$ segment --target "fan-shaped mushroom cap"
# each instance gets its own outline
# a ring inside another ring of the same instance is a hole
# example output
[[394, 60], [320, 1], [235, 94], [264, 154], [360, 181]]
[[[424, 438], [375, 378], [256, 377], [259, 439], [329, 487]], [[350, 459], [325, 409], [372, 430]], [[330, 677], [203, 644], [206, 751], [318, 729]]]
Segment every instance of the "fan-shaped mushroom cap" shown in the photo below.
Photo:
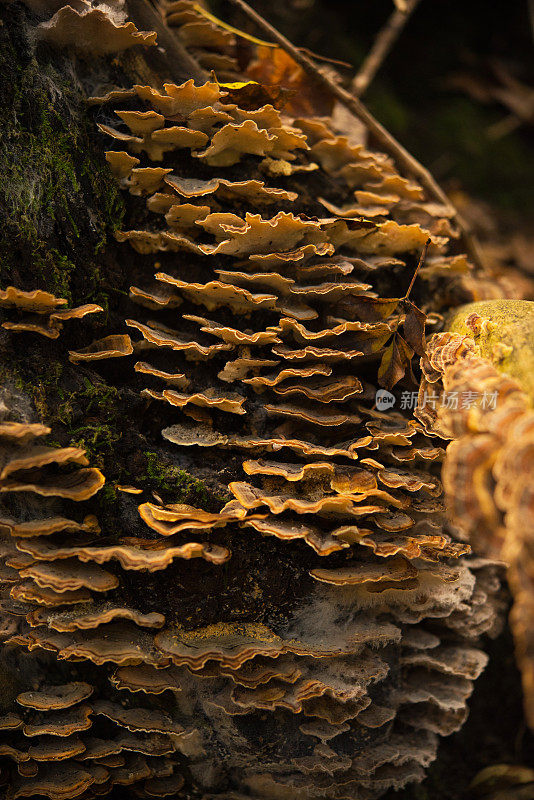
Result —
[[177, 229], [194, 227], [196, 222], [205, 218], [210, 212], [209, 206], [196, 206], [192, 204], [184, 203], [183, 204], [175, 203], [165, 217], [167, 224], [171, 227], [175, 226]]
[[85, 747], [79, 738], [73, 736], [65, 737], [49, 736], [51, 737], [41, 736], [37, 744], [32, 744], [28, 749], [28, 756], [35, 761], [40, 762], [50, 762], [63, 761], [78, 756], [85, 751]]
[[40, 627], [29, 629], [25, 632], [11, 637], [10, 642], [24, 645], [31, 650], [38, 648], [56, 651], [58, 659], [75, 661], [86, 660], [100, 666], [108, 662], [118, 664], [135, 664], [143, 662], [155, 665], [168, 663], [162, 655], [154, 650], [152, 634], [142, 630], [132, 622], [111, 622], [87, 631], [57, 632], [44, 630]]
[[65, 709], [75, 705], [91, 696], [93, 689], [89, 684], [82, 682], [75, 682], [67, 684], [41, 687], [39, 691], [33, 691], [22, 693], [17, 697], [17, 701], [20, 705], [42, 711], [49, 710]]
[[159, 694], [169, 689], [176, 692], [181, 691], [183, 686], [188, 686], [190, 682], [189, 673], [181, 667], [169, 667], [160, 669], [143, 664], [136, 666], [119, 667], [113, 674], [112, 683], [119, 689], [126, 689], [132, 692], [142, 692], [152, 694]]
[[40, 474], [31, 472], [28, 476], [14, 477], [0, 483], [0, 492], [32, 492], [45, 497], [54, 496], [79, 501], [85, 500], [97, 493], [105, 483], [105, 479], [101, 471], [95, 468], [89, 468], [78, 470], [67, 474], [50, 477], [42, 478]]
[[24, 291], [20, 290], [10, 285], [6, 290], [0, 290], [0, 306], [5, 307], [13, 307], [25, 311], [31, 311], [35, 313], [42, 314], [48, 313], [54, 310], [59, 306], [66, 305], [67, 300], [58, 298], [51, 294], [42, 290]]
[[[40, 290], [26, 291], [19, 290], [11, 286], [4, 291], [0, 291], [0, 306], [31, 312], [36, 315], [20, 320], [3, 322], [2, 327], [8, 330], [33, 332], [52, 339], [58, 338], [64, 321], [72, 319], [80, 319], [88, 314], [103, 311], [102, 307], [95, 304], [88, 304], [76, 308], [57, 310], [59, 306], [66, 304], [67, 300], [56, 298], [51, 294]], [[44, 321], [42, 317], [48, 313], [48, 318]]]
[[391, 219], [378, 225], [376, 233], [372, 233], [363, 241], [359, 242], [359, 249], [363, 252], [378, 252], [386, 255], [421, 249], [428, 239], [439, 248], [446, 244], [447, 240], [442, 237], [431, 236], [428, 231], [416, 224], [408, 225], [400, 225]]
[[128, 100], [136, 96], [136, 92], [135, 89], [116, 88], [110, 90], [101, 96], [92, 96], [87, 99], [87, 103], [90, 105], [99, 105], [118, 100]]
[[172, 172], [171, 168], [151, 167], [145, 167], [141, 168], [133, 167], [128, 179], [128, 188], [131, 194], [136, 195], [145, 195], [154, 193], [162, 186], [165, 176]]
[[244, 226], [238, 228], [228, 228], [229, 239], [222, 242], [213, 250], [213, 254], [221, 254], [239, 256], [257, 255], [263, 253], [271, 253], [279, 249], [290, 249], [307, 239], [316, 244], [322, 243], [324, 236], [321, 230], [320, 221], [302, 220], [291, 213], [279, 212], [273, 219], [263, 220], [260, 215], [246, 213]]
[[20, 537], [30, 537], [45, 536], [60, 532], [74, 532], [81, 531], [95, 533], [100, 532], [97, 518], [93, 515], [87, 515], [82, 523], [60, 517], [52, 517], [24, 522], [17, 522], [12, 519], [0, 518], [0, 527], [6, 527], [13, 536]]
[[59, 331], [57, 327], [50, 327], [41, 323], [28, 321], [24, 322], [13, 322], [7, 321], [2, 323], [2, 327], [7, 330], [22, 331], [37, 333], [51, 339], [55, 339], [59, 337]]
[[225, 448], [260, 449], [268, 452], [279, 451], [283, 446], [303, 455], [334, 456], [344, 456], [350, 459], [358, 459], [357, 449], [370, 443], [373, 437], [368, 437], [348, 443], [341, 443], [337, 446], [327, 446], [303, 440], [288, 438], [281, 436], [268, 438], [221, 434], [210, 428], [200, 426], [192, 427], [177, 424], [163, 430], [162, 435], [170, 441], [182, 446], [221, 447]]
[[150, 31], [138, 31], [133, 22], [114, 21], [113, 17], [101, 8], [93, 8], [87, 1], [80, 11], [67, 5], [61, 7], [50, 20], [39, 24], [37, 31], [40, 39], [58, 47], [72, 47], [79, 52], [97, 55], [102, 55], [126, 49], [138, 43], [147, 46], [156, 44], [157, 33]]
[[234, 393], [217, 393], [217, 391], [210, 388], [204, 391], [191, 394], [182, 393], [172, 390], [165, 390], [161, 393], [148, 389], [144, 390], [145, 395], [164, 400], [174, 406], [181, 408], [189, 404], [205, 408], [212, 408], [234, 414], [245, 414], [247, 410], [243, 409], [244, 397]]
[[94, 706], [94, 714], [102, 715], [112, 720], [121, 726], [133, 732], [162, 733], [174, 734], [179, 737], [185, 733], [184, 728], [175, 722], [161, 711], [137, 708], [125, 709], [120, 705], [105, 701], [98, 701]]
[[11, 730], [17, 730], [21, 728], [23, 723], [21, 718], [17, 715], [11, 712], [0, 716], [0, 731]]
[[22, 578], [30, 578], [36, 582], [38, 586], [52, 589], [58, 592], [73, 591], [83, 588], [88, 588], [100, 592], [115, 588], [118, 584], [118, 578], [94, 564], [82, 564], [76, 559], [66, 559], [55, 562], [39, 562], [19, 572]]
[[52, 325], [57, 324], [61, 327], [61, 323], [66, 320], [73, 319], [80, 319], [88, 314], [102, 312], [103, 308], [96, 304], [84, 304], [86, 305], [71, 309], [63, 309], [58, 311], [54, 311], [51, 313], [49, 318]]
[[60, 464], [72, 463], [84, 465], [89, 464], [84, 449], [76, 447], [58, 448], [43, 446], [32, 446], [21, 451], [17, 449], [12, 452], [8, 450], [1, 453], [2, 465], [0, 471], [0, 481], [3, 481], [20, 471], [40, 468], [53, 463]]
[[9, 422], [0, 422], [0, 441], [3, 443], [17, 444], [23, 446], [30, 442], [35, 438], [49, 434], [52, 429], [39, 423], [31, 423]]
[[304, 405], [299, 405], [287, 403], [274, 404], [266, 403], [263, 407], [269, 416], [300, 420], [321, 426], [332, 427], [337, 427], [344, 424], [357, 423], [361, 421], [359, 416], [351, 414], [345, 413], [338, 408], [329, 405], [325, 407]]
[[200, 19], [193, 22], [188, 22], [180, 27], [179, 35], [187, 46], [198, 47], [206, 47], [212, 49], [223, 49], [232, 45], [234, 41], [234, 36], [229, 32], [214, 25], [206, 19]]
[[185, 779], [180, 773], [175, 774], [163, 777], [157, 777], [151, 778], [144, 783], [144, 789], [148, 797], [168, 797], [175, 796], [178, 791], [181, 790], [185, 783]]
[[91, 600], [91, 594], [86, 589], [58, 592], [47, 587], [41, 586], [35, 583], [29, 581], [27, 582], [22, 582], [13, 587], [11, 591], [11, 597], [16, 600], [32, 602], [48, 607], [69, 605], [87, 602]]
[[112, 335], [100, 340], [94, 342], [82, 350], [76, 351], [69, 351], [69, 357], [72, 362], [99, 360], [107, 358], [119, 357], [129, 355], [133, 352], [133, 347], [129, 335]]
[[221, 91], [217, 82], [209, 81], [200, 86], [196, 86], [194, 80], [190, 79], [181, 85], [169, 83], [164, 84], [165, 95], [149, 86], [134, 85], [134, 90], [141, 99], [149, 101], [163, 114], [169, 118], [177, 114], [187, 117], [196, 110], [205, 108], [214, 104], [225, 94]]
[[325, 556], [351, 546], [346, 542], [331, 535], [314, 526], [292, 521], [285, 521], [271, 518], [265, 519], [256, 519], [248, 518], [242, 523], [244, 527], [250, 527], [264, 535], [271, 535], [285, 541], [291, 541], [295, 539], [301, 539], [316, 551], [318, 555]]
[[54, 736], [68, 737], [73, 733], [85, 730], [91, 727], [91, 722], [90, 717], [92, 710], [90, 706], [84, 704], [73, 707], [53, 715], [48, 714], [34, 715], [31, 723], [27, 723], [23, 726], [24, 736], [31, 737], [50, 734]]
[[284, 369], [273, 375], [265, 375], [243, 380], [243, 383], [250, 385], [256, 390], [262, 390], [264, 386], [271, 388], [275, 386], [289, 378], [299, 378], [303, 379], [317, 375], [331, 375], [332, 371], [331, 367], [325, 364], [317, 364], [303, 368], [297, 368], [291, 367]]
[[273, 353], [288, 361], [308, 361], [312, 360], [323, 361], [330, 363], [343, 361], [347, 361], [361, 357], [365, 355], [363, 350], [344, 350], [322, 347], [309, 346], [298, 349], [292, 349], [283, 345], [273, 347]]
[[259, 654], [275, 657], [282, 652], [282, 640], [266, 627], [258, 624], [254, 625], [246, 624], [239, 626], [227, 626], [220, 624], [203, 629], [188, 632], [184, 630], [165, 630], [157, 635], [156, 642], [159, 649], [170, 656], [175, 664], [187, 664], [193, 669], [199, 669], [205, 665], [207, 661], [215, 660], [228, 667], [237, 668], [251, 658]]
[[207, 142], [208, 138], [206, 134], [199, 131], [195, 131], [188, 128], [176, 126], [162, 128], [153, 132], [151, 140], [164, 146], [168, 145], [173, 149], [182, 147], [186, 148], [195, 149], [201, 147]]
[[[133, 320], [126, 320], [126, 324], [139, 330], [148, 344], [158, 347], [164, 347], [179, 351], [184, 351], [186, 356], [194, 360], [202, 360], [213, 357], [216, 353], [232, 349], [230, 344], [223, 343], [206, 346], [202, 345], [195, 341], [187, 338], [183, 335], [175, 331], [172, 331], [164, 326], [152, 327], [149, 325], [144, 325]], [[150, 323], [154, 326], [158, 323]]]
[[92, 772], [73, 762], [72, 764], [47, 765], [40, 768], [38, 774], [33, 779], [20, 781], [14, 785], [12, 795], [14, 799], [21, 797], [45, 796], [53, 800], [69, 800], [69, 798], [81, 795], [91, 786], [95, 783], [95, 777]]
[[162, 627], [165, 620], [164, 616], [156, 612], [151, 612], [144, 614], [136, 610], [108, 602], [100, 605], [91, 605], [86, 608], [78, 608], [65, 611], [45, 611], [40, 609], [27, 615], [27, 622], [34, 627], [45, 623], [49, 628], [62, 632], [93, 629], [117, 619], [125, 619], [133, 621], [137, 626], [155, 628]]
[[130, 296], [133, 301], [145, 307], [155, 310], [163, 308], [175, 308], [182, 304], [182, 299], [167, 287], [157, 287], [152, 291], [148, 291], [131, 285], [130, 290]]
[[227, 382], [234, 382], [246, 377], [252, 371], [256, 371], [260, 368], [277, 366], [280, 362], [280, 360], [243, 357], [232, 361], [228, 361], [223, 369], [216, 376], [221, 380]]
[[139, 159], [130, 155], [125, 151], [106, 151], [105, 155], [108, 162], [114, 175], [120, 179], [128, 177], [135, 166], [140, 163]]
[[177, 386], [181, 388], [186, 388], [189, 384], [189, 379], [182, 373], [169, 373], [151, 366], [151, 365], [145, 362], [137, 362], [134, 366], [135, 371], [140, 373], [147, 374], [160, 379], [173, 386]]
[[152, 133], [157, 130], [163, 128], [165, 121], [165, 117], [152, 110], [144, 112], [136, 111], [119, 111], [115, 112], [120, 118], [130, 129], [134, 136], [140, 135], [141, 136]]
[[[212, 513], [181, 504], [168, 507], [158, 506], [152, 503], [144, 503], [139, 506], [139, 512], [144, 522], [157, 532], [166, 536], [175, 534], [182, 530], [198, 528], [203, 529], [224, 526], [230, 521], [242, 518], [244, 514], [243, 509], [237, 504], [227, 504], [220, 513]], [[218, 552], [221, 548], [217, 548], [214, 552]]]
[[213, 281], [203, 284], [185, 281], [163, 273], [156, 273], [155, 278], [180, 289], [184, 296], [197, 305], [204, 305], [208, 310], [212, 310], [219, 306], [225, 305], [229, 306], [237, 313], [246, 314], [258, 308], [273, 308], [277, 298], [274, 294], [252, 293], [247, 290], [227, 285], [219, 281]]
[[213, 321], [194, 315], [184, 315], [183, 318], [200, 323], [202, 331], [210, 333], [220, 338], [224, 341], [233, 344], [257, 344], [261, 345], [266, 344], [271, 344], [282, 341], [275, 336], [279, 330], [276, 326], [264, 331], [247, 333], [228, 327], [223, 326]]
[[195, 178], [181, 178], [175, 175], [170, 175], [164, 180], [175, 192], [186, 198], [193, 198], [216, 194], [224, 197], [240, 199], [262, 204], [268, 204], [280, 201], [292, 201], [296, 199], [296, 193], [273, 187], [266, 187], [263, 181], [254, 180], [232, 181], [221, 178], [213, 178], [209, 180], [203, 180]]
[[416, 183], [399, 175], [391, 175], [382, 178], [380, 181], [369, 184], [369, 189], [375, 193], [383, 195], [389, 193], [391, 193], [407, 199], [416, 200], [421, 200], [424, 196], [423, 189]]
[[257, 124], [251, 120], [246, 120], [239, 124], [229, 123], [215, 133], [208, 148], [202, 153], [196, 154], [198, 158], [205, 160], [211, 166], [226, 167], [238, 163], [243, 154], [250, 154], [262, 156], [272, 151], [277, 137], [268, 133], [266, 130], [258, 128]]
[[[215, 563], [223, 563], [229, 556], [229, 551], [225, 548], [215, 545], [193, 542], [178, 544], [173, 541], [161, 542], [139, 539], [122, 539], [119, 543], [111, 545], [88, 545], [78, 544], [61, 546], [45, 539], [35, 538], [29, 541], [17, 544], [18, 549], [29, 554], [34, 558], [40, 560], [55, 560], [75, 557], [81, 561], [93, 561], [98, 564], [117, 559], [124, 570], [145, 570], [152, 571], [165, 568], [176, 558], [189, 559], [199, 557]], [[147, 503], [140, 506], [140, 513], [143, 520], [155, 530], [169, 535], [168, 526], [162, 525], [160, 530], [155, 526], [157, 518], [163, 516], [155, 504]], [[199, 515], [198, 520], [205, 528], [210, 520], [227, 520], [233, 518], [232, 513], [224, 515]], [[180, 519], [182, 515], [168, 510], [168, 517], [161, 520], [166, 522]], [[194, 521], [194, 510], [188, 514], [184, 513], [182, 516], [190, 522]]]

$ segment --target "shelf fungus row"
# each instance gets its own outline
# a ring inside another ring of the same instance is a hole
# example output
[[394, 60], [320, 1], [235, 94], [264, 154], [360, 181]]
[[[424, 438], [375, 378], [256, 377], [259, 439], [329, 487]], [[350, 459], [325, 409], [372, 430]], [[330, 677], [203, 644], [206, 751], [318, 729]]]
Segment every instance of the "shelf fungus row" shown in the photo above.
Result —
[[[473, 683], [487, 662], [477, 640], [497, 627], [499, 583], [492, 562], [474, 559], [445, 518], [440, 477], [443, 448], [408, 411], [379, 412], [374, 406], [378, 360], [401, 319], [398, 283], [407, 284], [422, 245], [431, 238], [430, 255], [422, 281], [422, 303], [429, 312], [440, 312], [444, 296], [429, 290], [438, 275], [450, 298], [470, 268], [465, 257], [448, 254], [450, 238], [456, 236], [449, 209], [429, 202], [420, 186], [399, 174], [390, 159], [338, 135], [326, 119], [293, 119], [243, 86], [188, 82], [159, 89], [140, 85], [91, 98], [107, 115], [98, 128], [116, 146], [105, 155], [124, 191], [146, 199], [146, 227], [119, 231], [116, 238], [134, 248], [137, 279], [130, 291], [131, 313], [124, 324], [133, 341], [132, 374], [158, 419], [166, 420], [162, 445], [178, 463], [214, 465], [232, 498], [218, 513], [151, 501], [140, 503], [140, 517], [162, 544], [150, 545], [150, 555], [159, 565], [192, 538], [227, 550], [203, 552], [212, 571], [190, 591], [205, 623], [191, 625], [155, 606], [148, 611], [167, 619], [153, 628], [138, 618], [108, 619], [107, 657], [116, 663], [110, 685], [147, 709], [164, 704], [168, 717], [188, 731], [186, 787], [201, 789], [207, 797], [377, 798], [388, 789], [421, 779], [436, 750], [438, 736], [460, 728]], [[192, 3], [178, 1], [166, 9], [187, 45], [224, 60], [228, 33], [199, 18]], [[97, 647], [92, 634], [55, 633], [58, 653], [86, 653]], [[183, 573], [159, 572], [159, 595], [185, 602]], [[126, 570], [129, 557], [115, 547], [111, 556]], [[70, 559], [72, 551], [61, 543], [57, 559]], [[224, 580], [213, 577], [224, 558]], [[54, 624], [70, 625], [71, 611]], [[190, 562], [192, 576], [202, 561]]]
[[[115, 787], [135, 786], [140, 797], [166, 797], [180, 790], [185, 782], [182, 765], [185, 755], [198, 759], [205, 746], [190, 714], [187, 728], [178, 720], [186, 717], [175, 706], [169, 715], [160, 703], [155, 705], [133, 693], [125, 706], [123, 689], [136, 693], [135, 671], [158, 667], [163, 678], [173, 659], [155, 643], [158, 632], [166, 634], [166, 616], [159, 611], [141, 610], [123, 597], [129, 571], [149, 573], [166, 569], [176, 559], [203, 559], [215, 568], [228, 560], [231, 551], [206, 541], [205, 513], [186, 506], [173, 513], [194, 529], [198, 517], [204, 541], [185, 541], [172, 535], [139, 537], [107, 538], [89, 507], [92, 499], [104, 485], [104, 475], [89, 465], [84, 451], [77, 447], [51, 447], [40, 441], [52, 431], [44, 425], [21, 420], [17, 396], [4, 388], [0, 426], [0, 527], [1, 573], [0, 593], [2, 700], [0, 719], [0, 759], [8, 798], [45, 797], [58, 800], [107, 794]], [[116, 674], [119, 667], [133, 672], [131, 684]], [[240, 512], [230, 511], [213, 522], [231, 520]]]
[[66, 299], [56, 297], [50, 293], [40, 290], [24, 291], [9, 285], [5, 290], [0, 290], [0, 307], [7, 318], [2, 323], [2, 328], [18, 332], [22, 331], [36, 333], [47, 338], [54, 339], [59, 338], [64, 322], [74, 319], [81, 319], [89, 314], [102, 312], [103, 308], [95, 304], [87, 304], [74, 308], [69, 309], [64, 307], [67, 303]]

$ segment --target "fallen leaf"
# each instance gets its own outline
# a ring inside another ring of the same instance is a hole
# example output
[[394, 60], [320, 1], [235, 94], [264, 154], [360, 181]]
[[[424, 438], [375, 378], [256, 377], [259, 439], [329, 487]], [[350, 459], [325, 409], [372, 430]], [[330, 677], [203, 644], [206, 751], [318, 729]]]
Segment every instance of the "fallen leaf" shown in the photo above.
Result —
[[241, 109], [250, 110], [254, 110], [260, 108], [265, 105], [270, 104], [279, 109], [284, 108], [294, 93], [293, 90], [276, 85], [266, 85], [253, 80], [235, 83], [219, 83], [219, 86], [228, 94], [225, 98], [225, 103], [236, 103]]
[[332, 94], [310, 78], [307, 74], [285, 51], [280, 48], [275, 49], [259, 46], [256, 51], [256, 58], [248, 67], [246, 71], [248, 77], [257, 81], [263, 85], [267, 84], [272, 88], [277, 86], [294, 92], [290, 99], [286, 99], [285, 111], [296, 116], [329, 116], [332, 112], [335, 101]]
[[404, 336], [407, 342], [418, 355], [422, 356], [425, 351], [425, 328], [426, 316], [414, 303], [409, 300], [403, 300], [402, 305], [406, 315], [403, 325]]
[[359, 320], [365, 322], [375, 321], [389, 317], [395, 310], [400, 302], [400, 298], [376, 298], [361, 296], [357, 296], [342, 300], [337, 304], [341, 315], [350, 320]]
[[394, 336], [391, 342], [385, 350], [383, 354], [378, 372], [378, 380], [380, 385], [388, 389], [390, 389], [404, 377], [405, 371], [405, 365], [400, 351], [398, 345], [396, 336]]

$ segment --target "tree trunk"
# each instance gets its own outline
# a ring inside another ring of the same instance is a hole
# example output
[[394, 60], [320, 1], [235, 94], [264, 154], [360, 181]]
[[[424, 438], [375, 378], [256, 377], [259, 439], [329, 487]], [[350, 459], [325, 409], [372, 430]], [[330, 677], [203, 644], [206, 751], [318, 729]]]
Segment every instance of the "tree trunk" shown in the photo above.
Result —
[[[0, 750], [8, 796], [88, 797], [132, 784], [147, 796], [344, 797], [346, 789], [367, 800], [421, 778], [436, 752], [437, 736], [459, 729], [465, 717], [467, 697], [486, 660], [479, 638], [497, 629], [501, 603], [495, 566], [473, 561], [438, 501], [441, 442], [429, 436], [400, 401], [416, 389], [410, 377], [420, 315], [403, 299], [427, 236], [432, 239], [431, 260], [410, 297], [429, 314], [471, 298], [445, 220], [422, 206], [429, 199], [382, 155], [351, 147], [314, 116], [313, 94], [302, 75], [293, 102], [308, 103], [309, 111], [277, 118], [275, 79], [240, 87], [201, 103], [195, 89], [161, 89], [165, 81], [200, 77], [212, 52], [198, 65], [167, 27], [161, 30], [165, 52], [136, 47], [115, 58], [84, 57], [34, 41], [37, 18], [24, 5], [3, 5], [0, 32], [3, 205], [1, 336], [3, 471], [0, 478], [3, 561], [2, 734]], [[155, 111], [170, 133], [157, 137], [120, 128], [115, 112]], [[176, 182], [128, 167], [117, 182], [103, 153], [131, 149], [141, 169], [167, 168]], [[158, 87], [162, 95], [142, 89], [113, 102], [86, 103], [87, 96], [137, 84]], [[376, 409], [379, 374], [394, 376], [396, 411]], [[147, 8], [136, 2], [132, 16], [140, 27], [148, 25]], [[172, 150], [168, 138], [193, 135], [197, 143]], [[196, 112], [213, 104], [220, 116], [212, 124]], [[59, 298], [76, 311], [62, 319]], [[109, 144], [110, 127], [122, 138]], [[55, 296], [23, 295], [38, 289]]]

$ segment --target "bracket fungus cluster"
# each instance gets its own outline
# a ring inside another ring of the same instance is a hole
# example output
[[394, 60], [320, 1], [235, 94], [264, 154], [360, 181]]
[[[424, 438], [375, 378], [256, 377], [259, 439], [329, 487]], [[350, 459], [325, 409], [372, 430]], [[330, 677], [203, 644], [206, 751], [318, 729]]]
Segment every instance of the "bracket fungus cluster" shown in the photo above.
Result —
[[[511, 617], [517, 655], [523, 678], [527, 717], [530, 725], [534, 725], [534, 670], [532, 617], [534, 612], [534, 585], [532, 574], [534, 547], [534, 421], [530, 342], [534, 328], [534, 303], [526, 301], [492, 301], [474, 303], [463, 308], [450, 320], [451, 330], [431, 337], [423, 362], [423, 377], [419, 391], [419, 408], [416, 412], [426, 427], [453, 441], [448, 445], [443, 478], [450, 514], [478, 552], [490, 558], [501, 559], [508, 567], [508, 578], [514, 599]], [[434, 408], [423, 399], [431, 393], [433, 397], [447, 393], [451, 398], [462, 396], [469, 402], [451, 403]]]
[[2, 327], [7, 330], [32, 332], [54, 340], [59, 337], [65, 321], [73, 319], [81, 319], [89, 314], [103, 312], [101, 306], [94, 304], [89, 304], [66, 310], [67, 299], [57, 298], [48, 292], [40, 290], [26, 291], [21, 290], [9, 285], [5, 290], [0, 290], [0, 309], [6, 309], [5, 313], [9, 318], [2, 322]]
[[[381, 411], [375, 407], [380, 361], [406, 316], [400, 300], [426, 242], [430, 253], [420, 276], [418, 302], [436, 323], [447, 308], [472, 297], [478, 278], [460, 248], [451, 209], [432, 201], [417, 182], [400, 174], [391, 158], [352, 141], [331, 119], [297, 116], [274, 102], [272, 86], [190, 81], [117, 88], [90, 98], [108, 162], [129, 203], [124, 228], [116, 233], [123, 259], [135, 275], [121, 329], [64, 355], [79, 369], [97, 371], [110, 358], [121, 358], [116, 377], [138, 388], [160, 451], [192, 473], [212, 470], [227, 495], [215, 511], [122, 485], [116, 513], [123, 530], [108, 532], [94, 514], [92, 499], [105, 480], [79, 447], [48, 447], [34, 444], [49, 428], [19, 416], [15, 400], [7, 394], [1, 408], [0, 528], [2, 551], [1, 612], [4, 672], [15, 677], [1, 692], [0, 760], [8, 776], [8, 797], [93, 798], [125, 786], [139, 797], [187, 796], [199, 792], [206, 798], [371, 800], [422, 777], [435, 755], [439, 737], [459, 729], [467, 715], [467, 701], [486, 660], [479, 638], [498, 629], [501, 607], [498, 564], [475, 556], [446, 515], [440, 473], [444, 450], [435, 432], [405, 409]], [[178, 0], [165, 8], [168, 21], [206, 69], [234, 74], [233, 35], [203, 18], [190, 0]], [[56, 299], [7, 289], [0, 303], [48, 316], [48, 328], [56, 329], [62, 313]]]

